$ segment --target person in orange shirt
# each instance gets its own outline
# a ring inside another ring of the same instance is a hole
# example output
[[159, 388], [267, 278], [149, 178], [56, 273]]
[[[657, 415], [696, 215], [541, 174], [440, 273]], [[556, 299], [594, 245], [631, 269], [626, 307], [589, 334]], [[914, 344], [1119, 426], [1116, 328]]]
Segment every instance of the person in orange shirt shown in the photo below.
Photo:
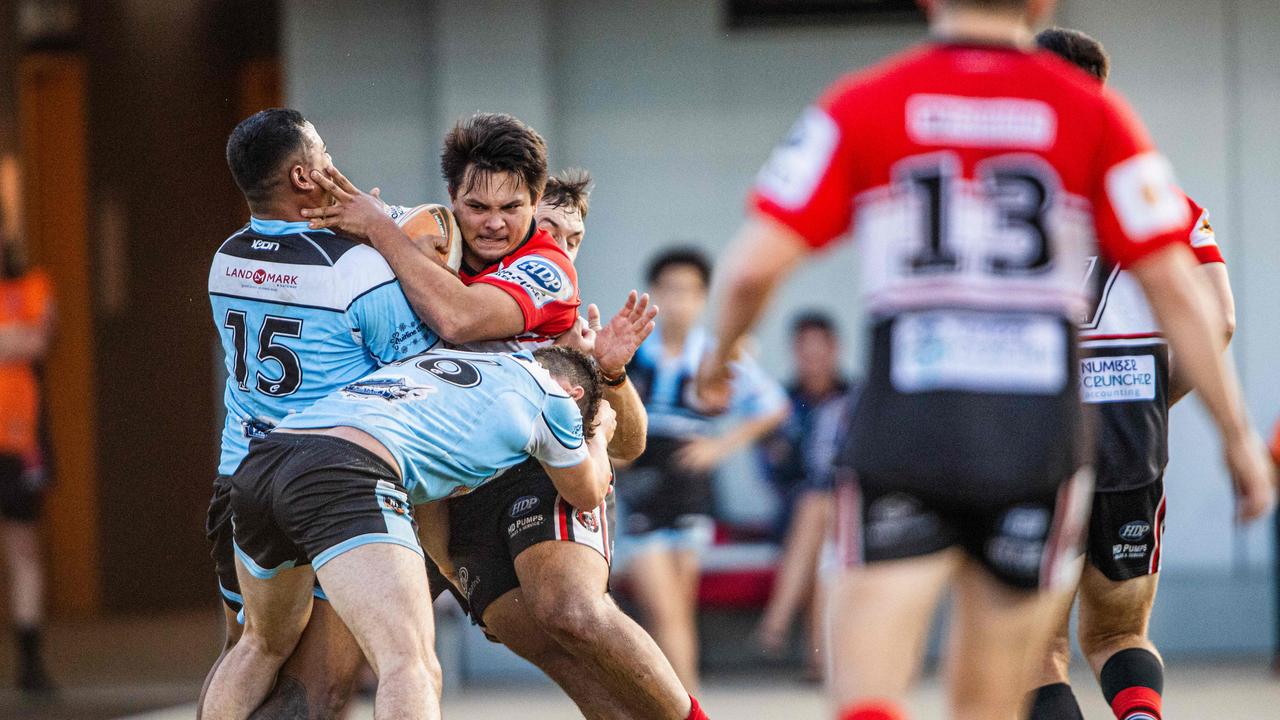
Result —
[[53, 690], [40, 651], [43, 616], [44, 572], [38, 530], [44, 479], [44, 466], [39, 438], [40, 407], [39, 388], [34, 366], [42, 359], [48, 347], [53, 311], [50, 282], [42, 270], [25, 268], [14, 234], [4, 232], [0, 271], [0, 530], [10, 582], [10, 609], [19, 652], [18, 685], [27, 694], [45, 694]]

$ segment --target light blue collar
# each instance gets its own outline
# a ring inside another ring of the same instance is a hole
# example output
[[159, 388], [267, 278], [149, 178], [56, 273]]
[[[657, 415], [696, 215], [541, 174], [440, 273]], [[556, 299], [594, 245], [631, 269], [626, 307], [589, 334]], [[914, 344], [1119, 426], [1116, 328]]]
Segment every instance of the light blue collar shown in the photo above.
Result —
[[308, 232], [321, 232], [333, 234], [330, 229], [310, 229], [308, 221], [298, 221], [294, 222], [272, 219], [262, 219], [251, 216], [250, 221], [250, 226], [253, 231], [259, 234], [271, 236], [278, 236]]

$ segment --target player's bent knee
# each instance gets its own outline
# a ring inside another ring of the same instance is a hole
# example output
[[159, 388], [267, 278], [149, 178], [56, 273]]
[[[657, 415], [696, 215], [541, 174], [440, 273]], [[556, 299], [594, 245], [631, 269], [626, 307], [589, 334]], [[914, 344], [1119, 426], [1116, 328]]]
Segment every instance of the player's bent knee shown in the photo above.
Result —
[[298, 638], [281, 635], [266, 635], [250, 630], [244, 633], [236, 644], [236, 648], [240, 651], [253, 654], [271, 662], [278, 666], [284, 664], [296, 646]]
[[438, 697], [442, 690], [442, 670], [433, 653], [428, 657], [413, 658], [386, 664], [378, 669], [379, 687], [400, 687], [421, 689], [425, 688], [431, 695]]
[[533, 604], [533, 613], [540, 626], [560, 642], [590, 642], [599, 631], [604, 615], [610, 610], [602, 597], [580, 591], [568, 592], [545, 593]]

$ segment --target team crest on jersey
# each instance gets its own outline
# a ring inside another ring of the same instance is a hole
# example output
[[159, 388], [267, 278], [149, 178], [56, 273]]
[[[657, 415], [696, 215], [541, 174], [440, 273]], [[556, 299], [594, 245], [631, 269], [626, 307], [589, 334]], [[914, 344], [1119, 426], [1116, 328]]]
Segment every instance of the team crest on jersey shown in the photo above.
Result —
[[430, 386], [414, 385], [404, 378], [372, 378], [348, 385], [341, 390], [346, 397], [359, 398], [378, 398], [389, 401], [422, 399], [432, 393], [436, 392], [437, 388]]
[[553, 301], [566, 301], [572, 298], [575, 288], [565, 271], [556, 264], [539, 256], [531, 255], [517, 259], [511, 266], [501, 268], [495, 273], [495, 277], [515, 284], [523, 288], [536, 306], [540, 308]]

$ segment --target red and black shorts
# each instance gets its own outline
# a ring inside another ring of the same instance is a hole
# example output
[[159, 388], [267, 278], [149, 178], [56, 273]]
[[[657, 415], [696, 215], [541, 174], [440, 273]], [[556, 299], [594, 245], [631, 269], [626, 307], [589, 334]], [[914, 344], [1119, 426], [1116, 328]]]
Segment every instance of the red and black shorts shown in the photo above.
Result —
[[613, 553], [613, 491], [599, 508], [579, 510], [562, 499], [540, 464], [532, 459], [466, 495], [449, 500], [450, 532], [449, 551], [465, 601], [464, 605], [477, 625], [481, 623], [489, 603], [521, 585], [515, 567], [515, 558], [534, 544], [550, 541], [573, 542], [593, 548], [611, 565]]
[[888, 483], [857, 481], [849, 471], [841, 471], [837, 483], [836, 551], [844, 567], [924, 556], [958, 546], [1004, 584], [1021, 590], [1057, 589], [1077, 581], [1080, 546], [1092, 490], [1091, 474], [1084, 470], [1054, 489], [984, 504], [948, 494], [945, 484], [939, 484], [937, 492], [900, 489]]
[[1166, 502], [1163, 479], [1136, 489], [1095, 492], [1086, 550], [1089, 562], [1112, 581], [1122, 581], [1160, 572], [1162, 557], [1162, 543], [1165, 526]]

